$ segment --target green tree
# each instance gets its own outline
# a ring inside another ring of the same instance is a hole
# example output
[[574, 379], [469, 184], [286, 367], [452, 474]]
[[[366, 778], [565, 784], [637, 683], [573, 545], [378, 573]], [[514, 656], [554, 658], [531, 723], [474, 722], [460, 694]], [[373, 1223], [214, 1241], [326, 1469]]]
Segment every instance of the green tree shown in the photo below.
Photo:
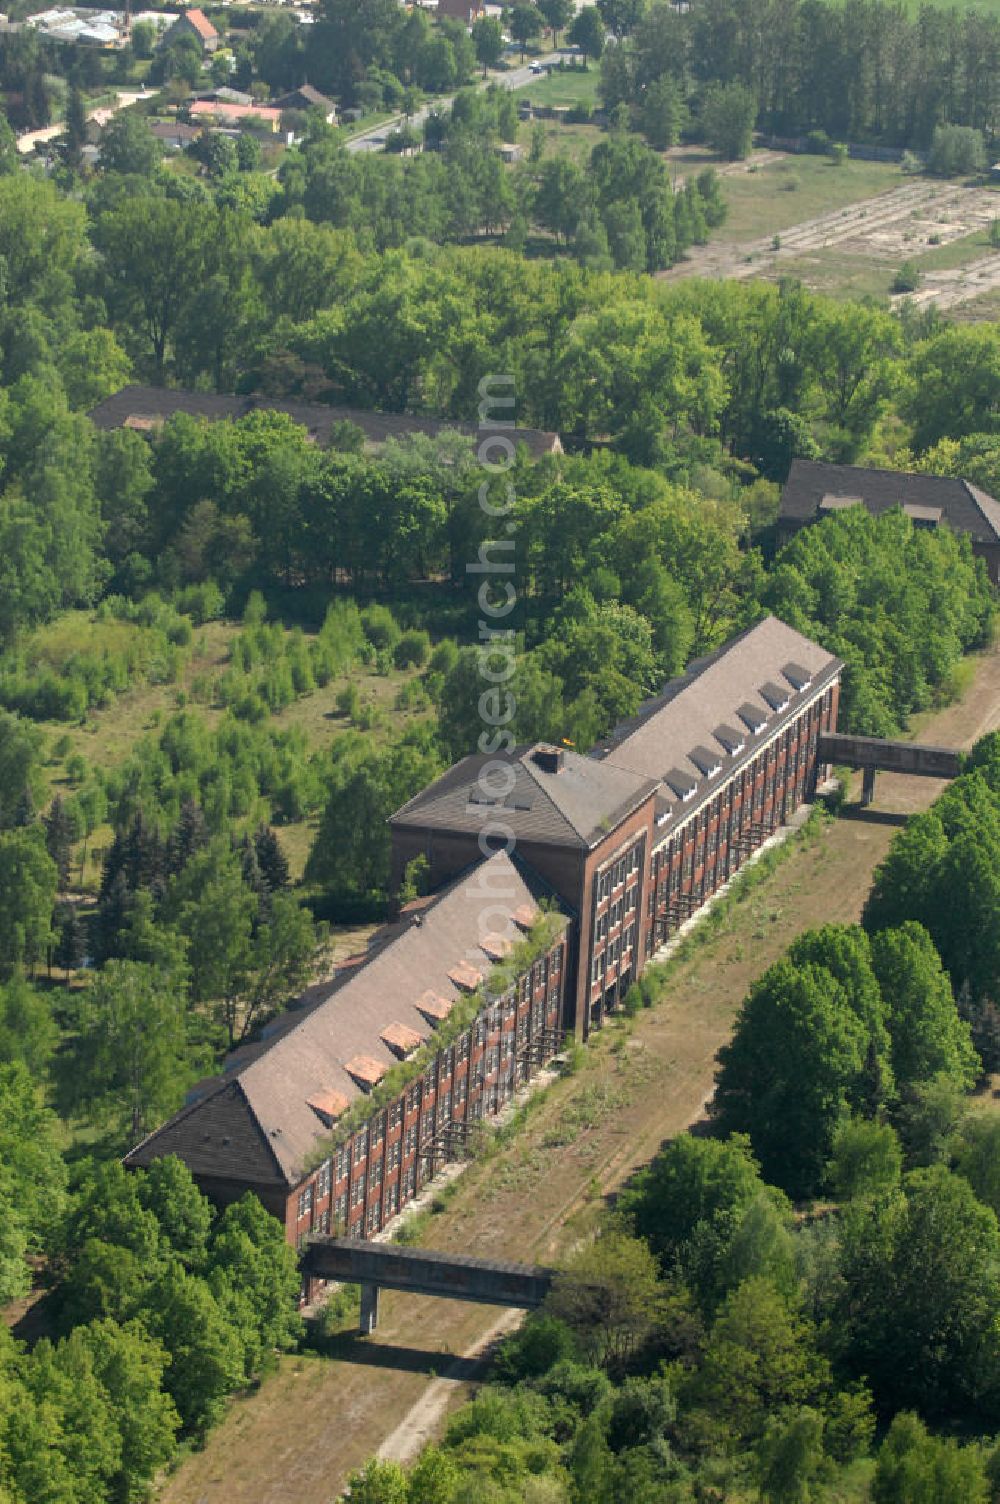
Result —
[[713, 1326], [700, 1368], [692, 1374], [686, 1385], [688, 1402], [708, 1413], [720, 1439], [753, 1444], [762, 1440], [770, 1423], [805, 1405], [822, 1405], [832, 1384], [829, 1364], [817, 1351], [815, 1332], [766, 1278], [755, 1277], [746, 1281], [727, 1298]]
[[408, 1504], [409, 1492], [407, 1478], [402, 1468], [395, 1462], [372, 1459], [362, 1469], [353, 1471], [349, 1476], [348, 1482], [351, 1500], [361, 1504]]
[[44, 1079], [58, 1040], [58, 1029], [46, 998], [30, 986], [23, 976], [16, 974], [4, 985], [0, 985], [0, 1062], [21, 1061], [37, 1079]]
[[732, 161], [746, 157], [751, 147], [753, 130], [757, 113], [757, 101], [751, 90], [741, 83], [732, 82], [727, 84], [714, 84], [706, 91], [701, 114], [701, 125], [706, 141], [727, 160]]
[[902, 1151], [898, 1136], [892, 1126], [856, 1118], [840, 1125], [833, 1138], [829, 1180], [833, 1193], [840, 1201], [883, 1195], [898, 1187], [902, 1171]]
[[44, 831], [37, 825], [30, 828], [0, 832], [0, 910], [4, 920], [0, 927], [0, 979], [9, 978], [18, 968], [34, 966], [45, 956], [52, 939], [51, 925], [57, 882], [57, 870], [46, 850]]
[[551, 32], [554, 46], [558, 43], [558, 31], [565, 29], [573, 19], [576, 13], [572, 0], [538, 0], [538, 8]]
[[994, 1212], [978, 1203], [969, 1183], [940, 1166], [912, 1171], [904, 1180], [902, 1190], [877, 1201], [847, 1208], [842, 1237], [843, 1318], [848, 1360], [871, 1382], [878, 1404], [893, 1409], [916, 1405], [927, 1417], [995, 1413], [996, 1328], [993, 1317], [1000, 1294], [997, 1271], [1000, 1237]]
[[831, 1151], [833, 1136], [842, 1118], [864, 1101], [870, 1038], [862, 1022], [853, 1011], [847, 991], [824, 967], [779, 961], [756, 982], [741, 1009], [732, 1039], [719, 1053], [715, 1114], [722, 1131], [748, 1133], [765, 1177], [794, 1195], [813, 1195], [819, 1187]]
[[482, 65], [484, 80], [489, 69], [497, 67], [501, 59], [503, 51], [503, 35], [501, 23], [496, 17], [482, 16], [472, 26], [472, 37], [475, 48], [477, 61]]
[[142, 1504], [157, 1473], [174, 1456], [180, 1420], [175, 1407], [163, 1388], [168, 1361], [167, 1351], [135, 1320], [121, 1326], [105, 1319], [77, 1328], [66, 1341], [66, 1348], [80, 1348], [88, 1357], [91, 1370], [111, 1406], [120, 1447], [114, 1471], [109, 1480], [109, 1496], [119, 1504]]
[[26, 788], [37, 792], [40, 788], [40, 768], [43, 740], [39, 729], [20, 717], [7, 711], [0, 711], [0, 832], [14, 826], [15, 812]]
[[144, 115], [128, 108], [115, 114], [102, 131], [100, 143], [100, 160], [103, 171], [146, 177], [152, 174], [163, 157], [163, 147], [159, 140], [154, 136]]
[[68, 1082], [75, 1104], [95, 1122], [113, 1122], [135, 1141], [144, 1131], [179, 1105], [195, 1069], [186, 1031], [186, 999], [178, 979], [137, 961], [111, 961], [100, 971], [88, 987], [78, 995], [73, 1068]]
[[208, 1254], [208, 1281], [219, 1307], [243, 1342], [246, 1378], [254, 1377], [273, 1353], [293, 1347], [302, 1330], [297, 1308], [300, 1282], [295, 1251], [287, 1243], [281, 1223], [266, 1211], [255, 1196], [248, 1194], [226, 1208], [213, 1231]]
[[512, 38], [519, 44], [522, 62], [528, 46], [541, 32], [545, 23], [542, 13], [535, 5], [528, 3], [521, 3], [513, 6], [509, 14], [508, 24]]
[[815, 1496], [811, 1489], [824, 1463], [823, 1441], [824, 1417], [815, 1410], [806, 1407], [769, 1426], [758, 1448], [761, 1498], [771, 1504], [806, 1504]]
[[642, 107], [642, 129], [652, 147], [658, 151], [663, 151], [676, 144], [679, 139], [684, 116], [683, 96], [675, 80], [665, 75], [647, 86]]
[[965, 175], [981, 172], [987, 164], [986, 152], [982, 131], [965, 125], [941, 124], [935, 128], [928, 158], [928, 170], [935, 175], [946, 177]]
[[567, 38], [570, 43], [579, 47], [585, 56], [595, 61], [600, 59], [604, 50], [606, 34], [603, 19], [596, 5], [582, 7], [576, 14], [568, 30]]
[[210, 1203], [197, 1187], [187, 1166], [175, 1156], [169, 1155], [157, 1159], [137, 1177], [138, 1204], [156, 1217], [165, 1253], [176, 1255], [188, 1269], [199, 1270], [205, 1261], [213, 1219]]
[[152, 1336], [159, 1340], [170, 1356], [165, 1386], [175, 1405], [187, 1434], [200, 1435], [220, 1416], [225, 1396], [239, 1385], [244, 1376], [243, 1349], [238, 1333], [230, 1326], [207, 1285], [175, 1264], [170, 1264], [151, 1286], [143, 1301], [142, 1320]]
[[981, 1455], [974, 1446], [961, 1446], [956, 1440], [930, 1435], [920, 1417], [912, 1413], [902, 1412], [895, 1416], [880, 1450], [872, 1483], [873, 1504], [985, 1504], [992, 1497]]
[[650, 1337], [663, 1317], [666, 1291], [660, 1283], [656, 1261], [646, 1244], [613, 1228], [605, 1231], [598, 1240], [573, 1256], [561, 1270], [546, 1301], [546, 1310], [576, 1333], [592, 1361], [609, 1370], [621, 1370]]
[[872, 938], [872, 962], [888, 1012], [894, 1074], [899, 1087], [943, 1074], [953, 1078], [958, 1085], [970, 1088], [981, 1066], [971, 1041], [968, 1024], [958, 1016], [950, 982], [928, 932], [918, 923], [909, 922], [899, 928], [877, 932]]

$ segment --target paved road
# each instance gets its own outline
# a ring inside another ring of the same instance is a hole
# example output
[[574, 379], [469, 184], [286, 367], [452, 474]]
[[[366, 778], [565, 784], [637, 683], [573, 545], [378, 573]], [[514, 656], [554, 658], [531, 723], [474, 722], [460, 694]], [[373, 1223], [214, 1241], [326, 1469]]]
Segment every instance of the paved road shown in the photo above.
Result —
[[[404, 116], [400, 115], [361, 134], [353, 137], [347, 144], [347, 151], [352, 152], [380, 151], [384, 148], [387, 135], [402, 124]], [[530, 64], [525, 64], [502, 73], [493, 73], [485, 80], [481, 80], [477, 87], [483, 88], [493, 83], [510, 90], [518, 89], [532, 82], [537, 75], [532, 73]], [[454, 96], [433, 98], [411, 117], [411, 124], [420, 127], [432, 112], [450, 109]], [[557, 62], [561, 55], [555, 51], [534, 59], [534, 63], [548, 64]]]

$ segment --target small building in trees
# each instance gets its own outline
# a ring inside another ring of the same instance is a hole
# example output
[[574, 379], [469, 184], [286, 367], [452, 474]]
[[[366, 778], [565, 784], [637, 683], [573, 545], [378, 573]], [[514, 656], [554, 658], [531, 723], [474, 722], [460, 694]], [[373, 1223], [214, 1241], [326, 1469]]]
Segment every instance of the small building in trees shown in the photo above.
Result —
[[486, 7], [482, 0], [438, 0], [437, 7], [437, 13], [439, 17], [446, 17], [459, 20], [466, 25], [470, 25], [486, 14]]
[[219, 33], [200, 8], [194, 7], [183, 12], [166, 32], [163, 39], [167, 46], [174, 39], [193, 36], [204, 53], [214, 53], [221, 43]]
[[337, 108], [335, 103], [312, 85], [305, 83], [297, 88], [272, 100], [272, 105], [283, 112], [292, 112], [307, 113], [311, 111], [319, 111], [327, 124], [333, 125], [337, 124]]
[[781, 495], [777, 525], [779, 539], [784, 543], [801, 528], [843, 509], [860, 504], [874, 517], [897, 508], [910, 517], [915, 527], [931, 529], [944, 525], [970, 538], [974, 554], [985, 560], [991, 581], [1000, 585], [1000, 503], [972, 482], [956, 477], [912, 473], [794, 459]]
[[389, 413], [324, 403], [288, 399], [259, 392], [243, 395], [230, 395], [181, 389], [129, 385], [101, 401], [89, 414], [94, 425], [102, 430], [125, 427], [151, 434], [178, 412], [212, 421], [235, 421], [257, 411], [281, 411], [306, 428], [311, 440], [325, 447], [330, 443], [340, 425], [349, 422], [361, 430], [368, 447], [375, 449], [391, 438], [401, 439], [416, 433], [433, 438], [446, 431], [459, 432], [486, 444], [494, 438], [525, 447], [533, 460], [563, 451], [558, 433], [518, 427], [484, 426], [406, 413]]

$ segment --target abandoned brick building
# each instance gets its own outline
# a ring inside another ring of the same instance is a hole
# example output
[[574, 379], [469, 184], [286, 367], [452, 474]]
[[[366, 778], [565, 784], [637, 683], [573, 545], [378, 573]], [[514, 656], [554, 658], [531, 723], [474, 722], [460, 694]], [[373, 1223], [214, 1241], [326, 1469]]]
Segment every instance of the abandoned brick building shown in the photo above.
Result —
[[221, 1204], [253, 1189], [299, 1245], [312, 1231], [376, 1234], [463, 1143], [476, 1120], [494, 1114], [558, 1048], [566, 1030], [585, 1040], [664, 942], [816, 788], [818, 734], [836, 728], [841, 662], [823, 649], [771, 616], [691, 667], [588, 756], [542, 744], [464, 758], [391, 818], [395, 880], [418, 855], [426, 858], [432, 897], [408, 907], [363, 959], [308, 995], [229, 1061], [223, 1075], [195, 1089], [183, 1109], [127, 1155], [134, 1168], [168, 1153], [184, 1159], [204, 1191]]

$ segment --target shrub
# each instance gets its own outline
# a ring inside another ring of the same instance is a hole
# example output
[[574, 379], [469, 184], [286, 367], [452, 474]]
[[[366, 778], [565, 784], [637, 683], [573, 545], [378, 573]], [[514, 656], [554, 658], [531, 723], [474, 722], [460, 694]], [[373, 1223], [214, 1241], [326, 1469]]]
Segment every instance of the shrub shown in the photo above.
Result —
[[890, 290], [894, 294], [902, 294], [915, 292], [922, 278], [919, 269], [912, 261], [906, 261], [898, 269], [892, 281]]
[[390, 609], [386, 605], [374, 604], [365, 608], [361, 613], [361, 622], [367, 639], [377, 650], [384, 649], [392, 650], [400, 639], [401, 633]]
[[426, 663], [430, 649], [430, 640], [427, 632], [419, 629], [410, 629], [402, 634], [393, 650], [393, 660], [396, 668], [401, 670], [413, 667], [421, 667]]

